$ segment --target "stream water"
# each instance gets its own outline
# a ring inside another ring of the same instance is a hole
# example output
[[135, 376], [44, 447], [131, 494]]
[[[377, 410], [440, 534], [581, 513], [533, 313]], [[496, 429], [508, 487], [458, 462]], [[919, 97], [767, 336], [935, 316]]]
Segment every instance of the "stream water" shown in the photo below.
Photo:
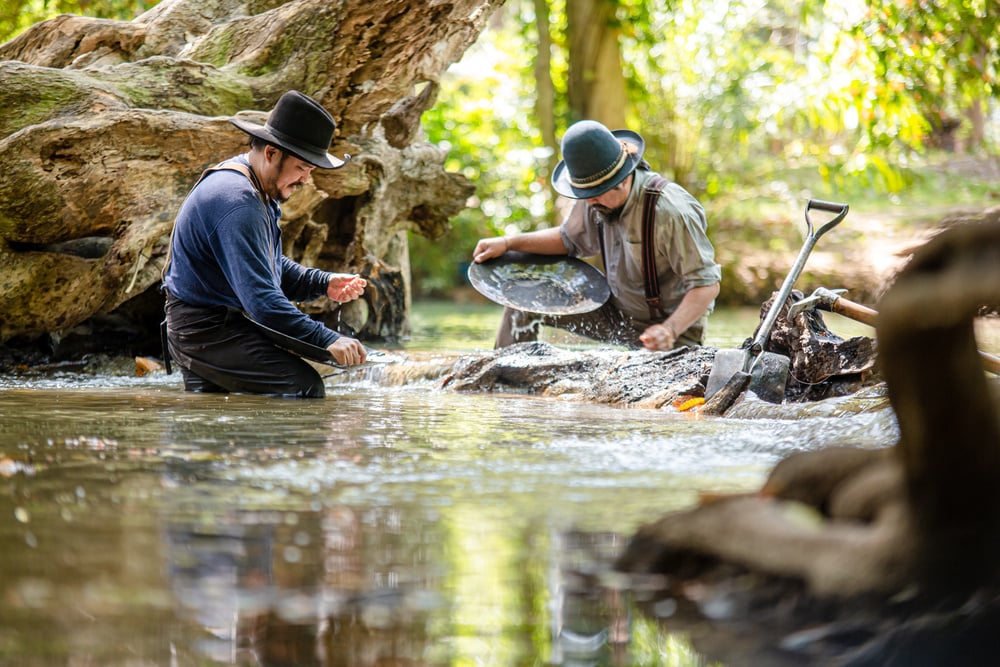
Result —
[[[880, 447], [896, 440], [895, 422], [887, 409], [807, 419], [726, 420], [525, 397], [454, 393], [427, 382], [392, 388], [330, 380], [325, 401], [186, 394], [178, 373], [141, 376], [112, 370], [100, 373], [48, 372], [0, 376], [0, 665], [326, 665], [706, 665], [686, 639], [639, 611], [610, 565], [636, 527], [694, 502], [701, 491], [732, 492], [755, 488], [774, 462], [793, 450], [853, 441]], [[489, 347], [497, 314], [417, 310], [415, 335], [405, 348], [431, 354]], [[713, 323], [714, 346], [735, 346], [753, 330], [754, 312], [728, 325], [721, 314]]]

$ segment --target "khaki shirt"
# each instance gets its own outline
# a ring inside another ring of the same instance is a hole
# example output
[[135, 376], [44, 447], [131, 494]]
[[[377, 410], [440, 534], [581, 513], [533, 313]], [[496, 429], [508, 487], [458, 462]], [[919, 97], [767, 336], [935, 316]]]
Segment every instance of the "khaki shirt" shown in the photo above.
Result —
[[[605, 270], [611, 293], [611, 303], [636, 320], [652, 325], [645, 297], [642, 263], [642, 210], [645, 189], [655, 174], [649, 170], [635, 169], [632, 189], [618, 219], [609, 222], [583, 200], [578, 200], [560, 227], [560, 233], [569, 255], [576, 257], [600, 256], [601, 250], [597, 221], [601, 219], [606, 251]], [[655, 227], [656, 260], [662, 305], [667, 314], [672, 313], [688, 291], [695, 287], [712, 285], [721, 281], [721, 267], [714, 260], [714, 248], [707, 236], [707, 224], [703, 206], [681, 186], [671, 182], [666, 186], [657, 203]]]

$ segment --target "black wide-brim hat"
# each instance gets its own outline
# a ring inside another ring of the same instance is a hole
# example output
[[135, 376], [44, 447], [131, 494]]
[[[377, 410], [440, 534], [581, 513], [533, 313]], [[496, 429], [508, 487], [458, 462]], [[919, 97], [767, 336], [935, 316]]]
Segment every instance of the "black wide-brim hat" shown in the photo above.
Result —
[[315, 166], [328, 169], [342, 167], [351, 157], [345, 154], [343, 161], [327, 152], [337, 126], [329, 112], [313, 99], [298, 91], [292, 90], [282, 95], [270, 113], [265, 124], [261, 125], [238, 118], [233, 118], [229, 121], [242, 131], [259, 138]]
[[643, 138], [638, 133], [628, 130], [608, 130], [602, 123], [586, 120], [577, 122], [568, 128], [562, 140], [561, 147], [563, 158], [552, 171], [552, 185], [559, 194], [572, 199], [587, 199], [600, 196], [620, 184], [641, 163], [645, 145]]

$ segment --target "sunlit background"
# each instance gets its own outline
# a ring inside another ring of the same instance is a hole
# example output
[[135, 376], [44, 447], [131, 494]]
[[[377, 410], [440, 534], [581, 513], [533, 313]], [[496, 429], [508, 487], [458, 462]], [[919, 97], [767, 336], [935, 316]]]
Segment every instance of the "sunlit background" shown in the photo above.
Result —
[[[25, 373], [0, 379], [0, 663], [22, 665], [398, 664], [499, 665], [567, 664], [706, 665], [687, 640], [659, 625], [675, 611], [666, 604], [649, 617], [619, 598], [607, 565], [632, 529], [662, 512], [693, 503], [700, 491], [737, 492], [754, 488], [775, 460], [795, 449], [847, 442], [888, 445], [896, 438], [895, 424], [875, 396], [841, 408], [838, 417], [760, 420], [750, 425], [514, 396], [455, 395], [429, 383], [395, 389], [330, 380], [330, 398], [321, 405], [256, 397], [185, 396], [177, 375], [146, 377], [108, 368], [103, 375]], [[705, 202], [713, 240], [727, 266], [752, 253], [793, 252], [800, 241], [802, 205], [810, 197], [851, 203], [851, 216], [824, 245], [841, 252], [863, 246], [863, 263], [888, 272], [907, 241], [948, 212], [991, 206], [998, 198], [997, 62], [1000, 15], [993, 0], [749, 1], [509, 1], [477, 42], [442, 78], [437, 104], [422, 117], [425, 138], [447, 150], [447, 167], [476, 183], [476, 193], [442, 240], [410, 236], [415, 305], [407, 352], [446, 355], [490, 348], [500, 310], [477, 297], [464, 280], [469, 256], [477, 238], [555, 224], [559, 214], [548, 180], [563, 129], [585, 114], [643, 133], [649, 162]], [[0, 41], [61, 11], [129, 19], [155, 3], [128, 1], [11, 0], [0, 6]], [[740, 301], [739, 280], [724, 280], [724, 302], [709, 322], [708, 344], [736, 348], [757, 324], [757, 306]], [[577, 10], [600, 8], [597, 44], [612, 45], [592, 89], [568, 84], [587, 71]], [[827, 323], [842, 336], [871, 335], [870, 328], [830, 315]], [[1000, 353], [998, 327], [985, 321], [978, 330], [981, 348]], [[836, 265], [846, 254], [818, 252], [814, 263]], [[548, 340], [571, 347], [588, 343], [547, 331]]]

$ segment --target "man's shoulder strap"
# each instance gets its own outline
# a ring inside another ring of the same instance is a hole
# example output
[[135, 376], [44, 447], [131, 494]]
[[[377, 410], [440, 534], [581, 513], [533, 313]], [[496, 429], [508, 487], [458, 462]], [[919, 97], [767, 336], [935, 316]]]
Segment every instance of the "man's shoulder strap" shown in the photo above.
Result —
[[226, 170], [235, 171], [245, 176], [258, 195], [262, 202], [266, 204], [267, 199], [263, 192], [259, 182], [253, 172], [247, 165], [235, 160], [227, 160], [205, 170], [199, 178], [196, 184], [201, 182], [208, 174], [218, 171]]
[[654, 175], [646, 186], [644, 193], [642, 220], [642, 265], [643, 269], [645, 298], [650, 311], [650, 319], [662, 319], [666, 317], [661, 304], [658, 276], [655, 259], [655, 217], [657, 200], [669, 183], [666, 179], [659, 175]]
[[[238, 161], [230, 159], [219, 163], [212, 167], [205, 169], [192, 187], [191, 192], [199, 184], [203, 181], [206, 176], [214, 172], [224, 170], [234, 171], [240, 173], [247, 178], [251, 185], [263, 204], [266, 206], [267, 199], [263, 192], [258, 180], [252, 170], [246, 165]], [[164, 279], [169, 269], [172, 252], [173, 240], [174, 233], [176, 229], [176, 221], [171, 233], [170, 242], [167, 247], [166, 255], [163, 266], [161, 270], [161, 281]]]

